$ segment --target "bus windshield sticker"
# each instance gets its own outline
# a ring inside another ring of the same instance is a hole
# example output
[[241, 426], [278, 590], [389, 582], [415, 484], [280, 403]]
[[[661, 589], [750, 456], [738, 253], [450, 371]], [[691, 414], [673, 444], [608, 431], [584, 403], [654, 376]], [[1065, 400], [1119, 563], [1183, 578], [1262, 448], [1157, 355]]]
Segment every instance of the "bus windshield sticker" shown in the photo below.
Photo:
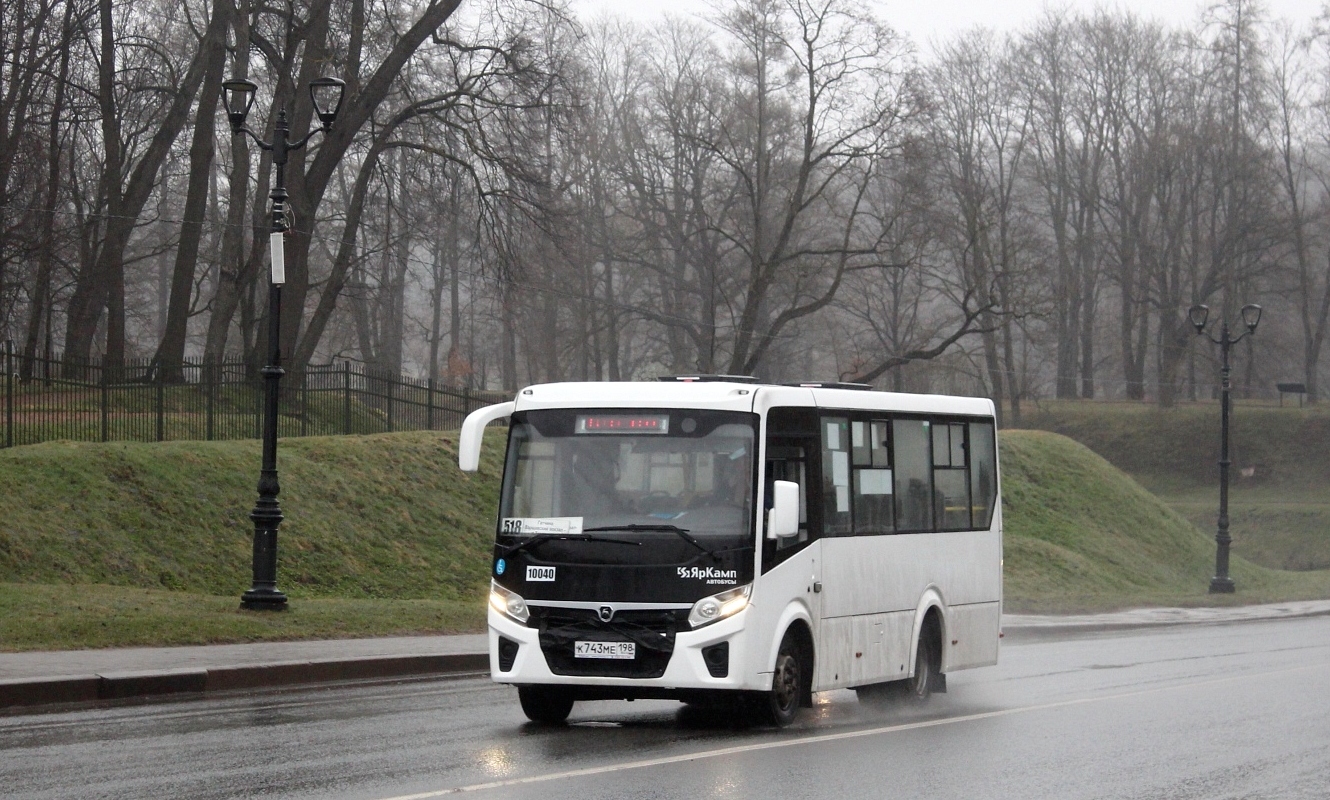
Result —
[[837, 451], [832, 453], [833, 481], [833, 485], [838, 486], [849, 486], [849, 468], [848, 453], [844, 451]]
[[865, 469], [859, 471], [859, 495], [893, 495], [892, 480], [892, 471], [888, 469]]
[[547, 518], [504, 518], [501, 522], [501, 532], [505, 534], [530, 535], [549, 534], [581, 534], [583, 530], [583, 517], [551, 517]]

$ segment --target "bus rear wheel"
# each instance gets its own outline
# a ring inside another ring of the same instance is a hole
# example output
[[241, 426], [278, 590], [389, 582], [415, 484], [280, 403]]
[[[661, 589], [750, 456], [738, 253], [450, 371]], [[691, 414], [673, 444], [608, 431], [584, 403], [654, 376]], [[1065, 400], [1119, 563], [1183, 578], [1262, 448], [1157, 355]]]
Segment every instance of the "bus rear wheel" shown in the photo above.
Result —
[[571, 712], [574, 701], [567, 692], [557, 688], [541, 686], [518, 686], [519, 701], [524, 713], [531, 721], [546, 724], [558, 724], [564, 722]]
[[809, 676], [802, 646], [797, 637], [790, 631], [783, 639], [776, 658], [773, 674], [772, 689], [768, 692], [759, 694], [757, 698], [757, 721], [783, 728], [793, 722], [808, 688]]
[[936, 674], [940, 671], [940, 659], [937, 651], [935, 638], [931, 627], [926, 627], [920, 634], [916, 655], [914, 676], [898, 683], [900, 697], [909, 702], [924, 704], [931, 695]]

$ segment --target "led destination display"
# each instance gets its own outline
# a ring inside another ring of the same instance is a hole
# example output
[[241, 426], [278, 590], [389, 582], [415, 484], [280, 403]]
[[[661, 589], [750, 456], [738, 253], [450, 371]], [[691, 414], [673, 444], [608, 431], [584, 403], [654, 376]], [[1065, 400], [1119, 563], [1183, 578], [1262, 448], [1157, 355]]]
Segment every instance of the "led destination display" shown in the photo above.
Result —
[[656, 415], [578, 415], [576, 419], [576, 434], [667, 434], [669, 430], [669, 418], [668, 414]]

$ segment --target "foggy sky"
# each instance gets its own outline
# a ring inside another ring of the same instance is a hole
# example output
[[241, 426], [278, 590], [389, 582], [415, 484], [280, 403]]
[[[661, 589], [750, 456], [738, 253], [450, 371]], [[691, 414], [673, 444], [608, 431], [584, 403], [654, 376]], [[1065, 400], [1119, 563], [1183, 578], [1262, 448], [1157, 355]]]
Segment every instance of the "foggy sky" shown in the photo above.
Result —
[[[930, 39], [946, 38], [951, 34], [978, 24], [998, 30], [1011, 30], [1023, 27], [1033, 20], [1047, 7], [1064, 7], [1089, 11], [1098, 6], [1128, 8], [1142, 16], [1155, 18], [1164, 23], [1186, 24], [1196, 19], [1209, 2], [1193, 0], [1121, 0], [1107, 3], [1094, 0], [1066, 0], [1060, 3], [1050, 3], [1044, 0], [869, 0], [892, 26], [909, 36], [920, 47], [926, 49]], [[602, 11], [636, 19], [652, 19], [668, 12], [684, 15], [706, 13], [720, 4], [716, 0], [572, 0], [575, 10], [588, 17]], [[1282, 18], [1301, 24], [1313, 19], [1321, 10], [1323, 0], [1263, 0], [1268, 16], [1273, 19]]]

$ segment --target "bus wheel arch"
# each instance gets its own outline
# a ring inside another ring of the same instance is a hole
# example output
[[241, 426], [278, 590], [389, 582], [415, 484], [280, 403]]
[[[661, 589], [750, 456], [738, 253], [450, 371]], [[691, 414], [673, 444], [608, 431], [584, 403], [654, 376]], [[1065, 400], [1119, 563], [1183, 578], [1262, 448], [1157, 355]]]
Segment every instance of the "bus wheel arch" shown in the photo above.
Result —
[[812, 633], [812, 619], [806, 606], [799, 602], [794, 602], [789, 605], [782, 614], [774, 630], [782, 632], [779, 637], [774, 637], [765, 658], [766, 670], [774, 673], [775, 666], [781, 646], [785, 644], [787, 637], [794, 637], [800, 648], [805, 685], [800, 700], [800, 707], [811, 707], [814, 672], [816, 665], [815, 639]]
[[781, 728], [793, 722], [800, 708], [812, 706], [812, 670], [814, 659], [811, 631], [806, 622], [797, 619], [786, 627], [779, 644], [772, 667], [772, 685], [769, 691], [752, 693], [750, 699], [754, 720], [760, 724], [770, 724]]
[[799, 707], [808, 708], [813, 707], [812, 694], [812, 689], [815, 664], [815, 647], [811, 629], [803, 619], [795, 619], [787, 628], [783, 638], [790, 637], [797, 643], [803, 678], [799, 699]]
[[931, 693], [946, 693], [946, 681], [944, 672], [945, 618], [940, 604], [928, 603], [921, 607], [922, 613], [916, 626], [910, 678], [903, 682], [902, 688], [908, 697], [920, 702], [926, 700]]

